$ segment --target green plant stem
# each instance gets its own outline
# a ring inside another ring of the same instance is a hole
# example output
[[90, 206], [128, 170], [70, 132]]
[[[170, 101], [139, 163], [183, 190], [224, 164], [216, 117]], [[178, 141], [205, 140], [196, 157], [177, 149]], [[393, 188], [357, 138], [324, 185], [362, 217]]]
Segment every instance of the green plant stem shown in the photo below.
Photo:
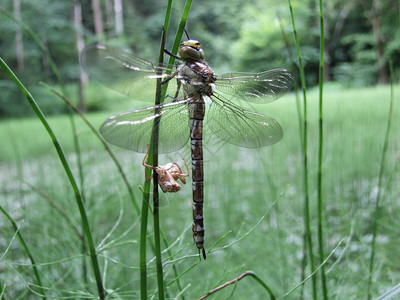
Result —
[[160, 238], [160, 220], [159, 209], [158, 204], [159, 202], [158, 183], [157, 186], [155, 181], [153, 184], [153, 203], [154, 211], [153, 215], [154, 229], [155, 253], [156, 257], [157, 277], [158, 289], [158, 293], [159, 299], [165, 299], [164, 292], [164, 286], [163, 269], [161, 249]]
[[319, 263], [322, 265], [320, 269], [321, 279], [321, 283], [323, 299], [327, 300], [328, 296], [326, 279], [325, 266], [323, 265], [324, 257], [324, 249], [323, 226], [323, 210], [322, 187], [322, 170], [323, 148], [323, 96], [324, 74], [324, 23], [323, 4], [323, 0], [319, 0], [320, 16], [320, 49], [319, 72], [319, 137], [318, 160], [317, 183], [317, 206], [318, 214], [317, 212], [318, 224], [318, 235], [319, 257]]
[[342, 239], [330, 253], [325, 259], [322, 264], [318, 266], [315, 270], [306, 277], [299, 283], [293, 288], [287, 292], [283, 295], [282, 294], [282, 298], [286, 298], [298, 288], [304, 285], [304, 283], [310, 279], [311, 278], [315, 277], [315, 275], [320, 269], [323, 266], [327, 263], [327, 261], [331, 259], [331, 258], [339, 247], [341, 247], [342, 244], [345, 239]]
[[[4, 295], [4, 292], [3, 285], [0, 281], [0, 300], [5, 300], [6, 299]], [[4, 286], [5, 288], [5, 285]]]
[[45, 117], [33, 97], [3, 60], [4, 59], [0, 58], [0, 66], [6, 71], [10, 77], [24, 94], [27, 100], [45, 128], [53, 143], [66, 174], [72, 187], [79, 210], [83, 224], [85, 235], [88, 243], [90, 256], [98, 291], [99, 297], [101, 299], [105, 299], [105, 293], [101, 277], [100, 269], [94, 244], [87, 216], [80, 192], [74, 177], [65, 156], [62, 148], [58, 140], [47, 121]]
[[[158, 205], [159, 201], [158, 186], [158, 174], [153, 170], [153, 221], [154, 231], [155, 251], [157, 271], [158, 295], [160, 299], [164, 299], [164, 286], [163, 271], [160, 238], [160, 231], [159, 210]], [[151, 145], [149, 152], [148, 162], [154, 166], [158, 166], [158, 156], [157, 152], [158, 144], [159, 119], [156, 119], [155, 122]], [[181, 40], [191, 6], [192, 0], [186, 2], [183, 14], [175, 38], [172, 53], [176, 54]], [[165, 42], [165, 37], [168, 31], [171, 10], [172, 4], [172, 0], [169, 0], [168, 3], [164, 22], [163, 33], [159, 55], [159, 64], [163, 63]], [[161, 104], [165, 98], [167, 88], [167, 84], [161, 85], [158, 80], [156, 88], [156, 96], [155, 105]], [[171, 56], [169, 61], [169, 65], [174, 64], [174, 58]], [[143, 276], [147, 276], [147, 271], [142, 270], [141, 275]], [[179, 273], [174, 265], [174, 272], [176, 276]], [[177, 282], [179, 291], [181, 290], [179, 280]], [[145, 258], [145, 253], [141, 252], [141, 257]], [[166, 239], [164, 238], [164, 242], [168, 248]], [[146, 239], [141, 239], [141, 242], [146, 242]], [[143, 280], [143, 286], [140, 288], [144, 288], [145, 284]], [[142, 225], [147, 227], [147, 223]], [[143, 228], [142, 235], [145, 231]], [[146, 267], [142, 263], [141, 266]]]
[[[180, 43], [182, 39], [183, 33], [186, 26], [187, 21], [191, 7], [192, 3], [192, 0], [187, 0], [185, 4], [184, 10], [179, 24], [178, 28], [173, 45], [171, 52], [172, 53], [176, 55], [178, 51]], [[171, 56], [168, 63], [170, 65], [174, 64], [175, 58]]]
[[371, 245], [371, 252], [369, 266], [369, 271], [367, 289], [367, 298], [368, 300], [372, 298], [372, 278], [374, 266], [376, 250], [376, 241], [379, 223], [378, 221], [382, 207], [381, 206], [383, 187], [383, 180], [388, 149], [389, 142], [389, 138], [391, 130], [393, 114], [394, 96], [394, 88], [393, 67], [390, 61], [389, 65], [391, 80], [391, 89], [390, 104], [388, 114], [387, 126], [385, 136], [381, 159], [380, 165], [377, 196], [376, 198], [375, 205], [373, 224], [372, 240]]
[[[150, 182], [145, 182], [145, 188], [143, 192], [142, 211], [142, 217], [140, 239], [140, 273], [141, 295], [141, 299], [147, 299], [147, 275], [146, 252], [147, 228], [148, 219]], [[157, 270], [157, 279], [159, 299], [164, 299], [164, 287], [162, 261], [160, 242], [158, 198], [158, 174], [153, 170], [153, 203], [154, 207], [153, 214], [154, 214], [153, 219], [155, 246], [155, 251]], [[154, 166], [158, 166], [158, 143], [159, 123], [159, 119], [155, 119], [153, 133], [151, 140], [148, 159], [148, 163]], [[162, 38], [159, 57], [159, 62], [162, 63], [163, 59], [165, 40], [168, 30], [172, 6], [172, 0], [168, 0], [166, 12], [164, 20]], [[161, 104], [161, 99], [164, 99], [165, 93], [161, 93], [162, 90], [160, 81], [157, 81], [156, 88], [155, 105]], [[149, 170], [146, 170], [146, 178], [148, 178]]]
[[3, 214], [10, 222], [16, 232], [18, 238], [21, 244], [31, 263], [35, 279], [36, 279], [37, 284], [41, 298], [45, 300], [46, 299], [46, 295], [44, 290], [42, 284], [39, 272], [36, 265], [34, 258], [25, 240], [16, 223], [13, 219], [6, 211], [2, 206], [0, 206], [0, 210]]
[[[303, 158], [304, 172], [303, 176], [304, 184], [305, 201], [304, 203], [305, 239], [307, 246], [309, 254], [309, 258], [311, 273], [315, 270], [314, 260], [313, 247], [311, 232], [310, 219], [310, 210], [308, 182], [308, 133], [307, 110], [307, 104], [306, 89], [304, 69], [302, 59], [298, 37], [295, 22], [293, 10], [291, 3], [291, 0], [288, 0], [294, 34], [295, 41], [296, 47], [299, 63], [299, 69], [304, 101], [303, 106], [303, 150]], [[317, 299], [317, 288], [316, 277], [312, 277], [312, 285], [313, 299]]]
[[[184, 10], [176, 33], [173, 45], [171, 52], [172, 54], [176, 55], [178, 51], [180, 43], [182, 39], [183, 34], [189, 14], [192, 2], [192, 0], [187, 0], [185, 4]], [[161, 104], [163, 101], [164, 98], [165, 100], [166, 93], [168, 86], [168, 82], [162, 86], [161, 93]], [[175, 57], [171, 56], [170, 57], [168, 63], [169, 67], [173, 65], [175, 61]]]
[[[146, 182], [144, 186], [143, 192], [142, 205], [141, 216], [140, 239], [140, 245], [139, 249], [140, 253], [140, 294], [142, 300], [147, 300], [147, 272], [146, 249], [147, 230], [148, 216], [149, 206], [150, 186], [150, 182]], [[146, 175], [147, 177], [147, 172]]]
[[[158, 295], [159, 299], [161, 300], [165, 299], [164, 292], [164, 285], [163, 270], [161, 249], [160, 236], [160, 218], [159, 201], [158, 178], [158, 173], [153, 169], [153, 216], [154, 238], [155, 247], [156, 265], [157, 273]], [[153, 146], [153, 166], [158, 166], [158, 144], [159, 130], [160, 118], [156, 118], [154, 122], [154, 132], [152, 144]], [[163, 64], [166, 33], [168, 29], [168, 25], [169, 17], [168, 13], [171, 10], [167, 9], [167, 13], [160, 45], [159, 56], [158, 60], [159, 64]], [[156, 93], [155, 104], [157, 105], [161, 103], [161, 92], [162, 88], [160, 79], [159, 81], [158, 79], [156, 87]]]
[[[295, 96], [296, 102], [296, 109], [298, 118], [299, 126], [299, 130], [300, 134], [299, 134], [301, 146], [303, 150], [303, 117], [301, 111], [301, 100], [299, 94], [299, 88], [297, 82], [295, 82], [293, 88]], [[283, 39], [285, 43], [286, 49], [288, 53], [288, 57], [291, 62], [292, 66], [291, 67], [292, 71], [297, 70], [297, 65], [293, 57], [290, 44], [289, 39], [284, 29], [284, 27], [280, 16], [278, 13], [278, 21], [281, 31]]]

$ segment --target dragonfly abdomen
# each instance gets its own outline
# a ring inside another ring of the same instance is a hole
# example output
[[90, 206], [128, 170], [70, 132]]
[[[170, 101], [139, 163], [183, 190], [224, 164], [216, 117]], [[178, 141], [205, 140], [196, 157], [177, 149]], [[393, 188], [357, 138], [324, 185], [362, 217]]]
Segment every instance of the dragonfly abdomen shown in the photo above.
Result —
[[190, 128], [191, 148], [192, 168], [193, 202], [193, 224], [192, 229], [194, 241], [198, 249], [202, 251], [205, 260], [206, 256], [204, 248], [204, 223], [203, 212], [204, 192], [203, 194], [204, 186], [203, 159], [202, 138], [203, 122], [205, 110], [205, 104], [203, 98], [199, 97], [197, 100], [189, 104], [190, 118]]

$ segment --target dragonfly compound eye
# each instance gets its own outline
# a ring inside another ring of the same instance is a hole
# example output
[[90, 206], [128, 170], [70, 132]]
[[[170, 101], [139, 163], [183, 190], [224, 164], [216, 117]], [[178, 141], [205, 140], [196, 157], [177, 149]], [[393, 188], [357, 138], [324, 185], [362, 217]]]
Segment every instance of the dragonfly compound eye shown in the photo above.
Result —
[[205, 57], [203, 49], [202, 50], [201, 45], [198, 41], [194, 40], [188, 40], [181, 43], [179, 49], [179, 54], [182, 59], [186, 60], [203, 61]]

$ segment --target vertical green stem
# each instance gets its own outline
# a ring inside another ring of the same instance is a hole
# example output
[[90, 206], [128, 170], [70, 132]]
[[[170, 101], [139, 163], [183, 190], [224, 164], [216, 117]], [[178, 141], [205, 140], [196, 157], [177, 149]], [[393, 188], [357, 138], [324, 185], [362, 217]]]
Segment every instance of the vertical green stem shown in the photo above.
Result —
[[[146, 250], [147, 228], [148, 218], [149, 204], [150, 186], [150, 182], [146, 182], [144, 186], [142, 202], [141, 218], [140, 241], [140, 294], [142, 300], [147, 300], [147, 271]], [[146, 179], [147, 177], [147, 171], [146, 173]]]
[[[145, 183], [143, 195], [142, 212], [142, 217], [140, 245], [140, 257], [141, 299], [147, 299], [147, 281], [146, 258], [146, 238], [147, 232], [149, 193], [150, 187], [149, 183]], [[157, 269], [157, 276], [159, 299], [164, 299], [164, 291], [163, 272], [161, 252], [160, 237], [159, 212], [158, 205], [158, 178], [156, 172], [153, 172], [153, 191], [154, 217], [155, 250]], [[181, 40], [191, 6], [192, 0], [188, 0], [185, 5], [184, 12], [180, 22], [173, 46], [172, 53], [176, 54]], [[153, 138], [155, 145], [151, 144], [150, 147], [148, 159], [148, 163], [154, 165], [158, 165], [157, 144], [158, 124], [155, 124], [155, 128]], [[167, 83], [162, 86], [157, 83], [156, 100], [156, 104], [162, 103], [166, 93], [167, 87]], [[172, 5], [172, 0], [168, 0], [168, 2], [163, 29], [163, 35], [166, 35], [168, 31], [170, 16]], [[164, 41], [162, 40], [159, 59], [160, 64], [163, 60], [164, 48]], [[174, 57], [170, 57], [169, 65], [172, 65], [174, 61]], [[149, 172], [146, 172], [146, 176], [150, 176]], [[174, 272], [177, 272], [174, 266]]]
[[[154, 237], [155, 248], [156, 264], [157, 273], [158, 293], [159, 299], [162, 300], [165, 298], [164, 293], [164, 284], [163, 271], [161, 250], [160, 237], [160, 220], [158, 180], [158, 175], [156, 171], [157, 170], [153, 170], [153, 215]], [[154, 122], [154, 132], [152, 144], [153, 144], [153, 166], [158, 166], [158, 142], [159, 128], [160, 118], [156, 118]], [[160, 45], [159, 58], [158, 60], [159, 64], [162, 64], [164, 59], [164, 52], [166, 33], [168, 29], [168, 22], [164, 26]], [[160, 104], [161, 100], [161, 81], [158, 79], [156, 89], [156, 96], [155, 103], [156, 105]], [[167, 21], [167, 15], [166, 17], [166, 23]]]
[[[165, 299], [164, 292], [164, 285], [163, 270], [162, 259], [160, 239], [160, 226], [159, 209], [158, 205], [159, 201], [158, 185], [155, 180], [153, 183], [153, 199], [154, 211], [153, 215], [154, 227], [154, 238], [155, 246], [156, 264], [157, 272], [158, 294], [158, 299], [162, 300]], [[155, 179], [155, 177], [152, 178]]]
[[[291, 4], [291, 0], [288, 0], [291, 16], [292, 23], [294, 34], [295, 41], [299, 63], [299, 69], [304, 101], [303, 106], [303, 150], [303, 159], [304, 171], [303, 178], [305, 198], [304, 206], [305, 228], [305, 241], [306, 243], [305, 248], [308, 248], [311, 273], [315, 270], [314, 261], [313, 246], [311, 233], [310, 218], [310, 210], [308, 182], [308, 133], [307, 110], [307, 103], [306, 90], [304, 69], [302, 59], [299, 42], [296, 29], [294, 16], [293, 9]], [[317, 299], [316, 277], [313, 275], [312, 282], [313, 299]]]
[[[171, 52], [172, 53], [176, 55], [178, 51], [179, 46], [182, 39], [184, 29], [185, 29], [186, 24], [190, 10], [192, 2], [192, 0], [187, 0], [185, 4], [184, 10], [180, 21], [178, 29], [176, 34]], [[162, 86], [161, 95], [161, 100], [165, 99], [166, 93], [168, 86], [168, 82]], [[170, 66], [174, 64], [175, 60], [174, 56], [170, 56], [168, 63]]]
[[[185, 4], [184, 10], [181, 18], [177, 32], [175, 38], [171, 52], [171, 53], [176, 54], [177, 54], [180, 43], [181, 39], [182, 41], [183, 32], [185, 28], [189, 14], [192, 3], [192, 0], [187, 0]], [[169, 64], [171, 65], [173, 64], [175, 59], [171, 56], [169, 60]]]
[[376, 240], [378, 229], [379, 224], [378, 219], [380, 214], [381, 208], [381, 204], [384, 169], [386, 161], [388, 147], [393, 115], [394, 93], [394, 86], [393, 69], [392, 62], [389, 63], [391, 82], [391, 89], [390, 104], [389, 108], [387, 125], [384, 142], [381, 159], [380, 166], [378, 184], [378, 190], [375, 205], [374, 217], [373, 224], [373, 236], [371, 244], [371, 252], [369, 266], [369, 272], [367, 290], [367, 300], [371, 299], [372, 295], [372, 278], [375, 258], [376, 248]]
[[[192, 0], [187, 0], [185, 5], [181, 19], [175, 37], [171, 53], [177, 54], [178, 50], [183, 34], [189, 14], [192, 2]], [[177, 266], [174, 263], [172, 266], [174, 274], [177, 279], [176, 281], [177, 285], [179, 291], [182, 291], [178, 274]], [[160, 100], [165, 99], [166, 89], [167, 91], [168, 82], [162, 86]], [[159, 222], [158, 215], [155, 215], [154, 217], [155, 235], [157, 230], [158, 232]], [[162, 231], [159, 231], [162, 235], [164, 243], [166, 248], [168, 248], [168, 243], [165, 237], [162, 233]], [[168, 64], [173, 65], [175, 58], [171, 56], [170, 57]], [[162, 270], [161, 260], [158, 264], [159, 268]], [[179, 296], [183, 299], [185, 299], [184, 295], [182, 294]], [[161, 54], [161, 50], [159, 60], [161, 63]], [[168, 254], [171, 255], [170, 251], [168, 249]], [[156, 185], [156, 181], [154, 181], [154, 185]], [[162, 281], [158, 280], [159, 284]], [[167, 17], [165, 24], [167, 24]], [[158, 194], [158, 188], [157, 191]], [[159, 49], [162, 50], [164, 49]], [[160, 291], [160, 286], [159, 289]]]
[[317, 206], [318, 212], [317, 216], [318, 220], [318, 235], [319, 257], [319, 261], [321, 265], [321, 282], [323, 299], [327, 300], [328, 298], [326, 279], [325, 267], [323, 263], [324, 261], [324, 250], [323, 227], [323, 214], [322, 185], [322, 170], [323, 148], [323, 95], [324, 73], [324, 23], [323, 4], [323, 0], [319, 0], [320, 14], [320, 49], [319, 72], [319, 138], [318, 161], [317, 186]]
[[[147, 299], [147, 274], [146, 251], [147, 226], [148, 220], [149, 199], [150, 183], [146, 182], [143, 194], [141, 227], [140, 240], [140, 274], [141, 296], [142, 300]], [[164, 287], [162, 261], [161, 253], [160, 240], [159, 211], [158, 206], [158, 177], [155, 171], [153, 173], [153, 191], [154, 217], [155, 251], [157, 270], [157, 278], [159, 299], [164, 299]], [[159, 119], [155, 119], [153, 134], [149, 152], [148, 163], [157, 166], [158, 164], [158, 141]], [[169, 23], [172, 7], [172, 0], [168, 0], [164, 22], [161, 46], [159, 58], [159, 62], [162, 63], [164, 51], [165, 37], [168, 31]], [[157, 81], [155, 101], [156, 105], [161, 103], [161, 99], [164, 99], [163, 94], [161, 92], [161, 85], [159, 81]], [[146, 169], [146, 179], [148, 173]]]

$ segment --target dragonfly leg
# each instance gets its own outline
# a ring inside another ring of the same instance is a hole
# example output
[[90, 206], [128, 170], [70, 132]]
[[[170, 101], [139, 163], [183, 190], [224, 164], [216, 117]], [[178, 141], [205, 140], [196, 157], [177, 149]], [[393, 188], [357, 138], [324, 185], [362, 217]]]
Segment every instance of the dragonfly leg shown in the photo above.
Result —
[[161, 84], [162, 85], [168, 82], [175, 77], [176, 77], [176, 76], [178, 73], [178, 71], [175, 71], [175, 72], [166, 78], [165, 80], [161, 81], [160, 85]]
[[153, 176], [153, 174], [151, 174], [151, 175], [148, 179], [146, 176], [146, 169], [155, 170], [157, 170], [157, 168], [147, 164], [148, 163], [144, 164], [146, 163], [142, 164], [145, 166], [145, 178], [146, 182], [150, 182], [152, 180]]
[[178, 98], [181, 86], [181, 81], [177, 79], [177, 89], [175, 94], [174, 97], [170, 96], [171, 95], [166, 95], [166, 98], [171, 98], [173, 103], [174, 102], [178, 99]]
[[153, 170], [155, 170], [158, 168], [153, 166], [152, 166], [148, 164], [147, 165], [147, 160], [149, 152], [149, 144], [147, 147], [147, 151], [143, 160], [142, 163], [145, 168], [145, 178], [146, 182], [150, 182], [153, 177], [153, 175], [151, 175], [148, 179], [146, 176], [146, 168]]
[[147, 179], [145, 175], [145, 178], [146, 182], [150, 182], [153, 178], [153, 174], [148, 178]]
[[190, 175], [190, 172], [187, 164], [185, 159], [183, 157], [182, 159], [185, 165], [187, 172], [187, 174], [180, 174], [185, 177], [186, 177]]
[[186, 162], [184, 158], [181, 159], [183, 160], [186, 167], [187, 172], [185, 175], [183, 172], [179, 166], [179, 165], [176, 164], [176, 165], [179, 169], [179, 172], [178, 173], [174, 173], [173, 176], [179, 178], [183, 184], [186, 184], [186, 179], [184, 178], [190, 176], [189, 168], [188, 167]]
[[178, 60], [182, 61], [184, 60], [180, 57], [172, 53], [168, 50], [164, 48], [164, 52], [170, 56]]
[[184, 29], [185, 34], [188, 40], [190, 40], [189, 34], [188, 33], [186, 29]]
[[174, 99], [175, 101], [178, 97], [181, 86], [181, 81], [177, 79], [177, 90], [174, 97]]

